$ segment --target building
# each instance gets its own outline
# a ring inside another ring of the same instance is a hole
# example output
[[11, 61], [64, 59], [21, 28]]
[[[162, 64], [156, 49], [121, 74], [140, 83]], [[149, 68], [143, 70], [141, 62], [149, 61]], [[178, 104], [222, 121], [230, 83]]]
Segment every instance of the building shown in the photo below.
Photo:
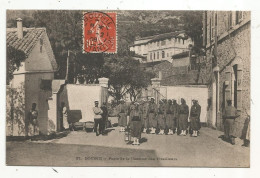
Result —
[[226, 100], [231, 99], [234, 106], [238, 109], [240, 117], [235, 120], [235, 136], [240, 137], [247, 117], [247, 113], [250, 114], [250, 35], [251, 21], [250, 12], [246, 11], [205, 11], [203, 17], [203, 41], [206, 51], [206, 57], [205, 66], [201, 71], [201, 78], [199, 78], [208, 84], [208, 124], [213, 127], [219, 129], [223, 129], [222, 116], [222, 112], [226, 105]]
[[[21, 62], [21, 65], [18, 70], [14, 72], [14, 76], [9, 87], [14, 89], [19, 90], [20, 95], [13, 99], [14, 106], [12, 106], [20, 111], [13, 109], [13, 115], [9, 117], [12, 118], [12, 123], [7, 122], [7, 124], [13, 124], [7, 126], [7, 128], [12, 127], [12, 133], [7, 133], [7, 135], [20, 136], [26, 136], [28, 133], [28, 122], [27, 115], [31, 108], [32, 103], [36, 103], [38, 112], [38, 118], [40, 133], [44, 134], [48, 134], [49, 130], [49, 124], [48, 111], [49, 109], [48, 100], [52, 95], [52, 81], [54, 78], [54, 73], [57, 69], [57, 65], [46, 30], [45, 28], [24, 28], [22, 24], [22, 19], [17, 19], [17, 28], [6, 28], [7, 35], [6, 40], [7, 47], [10, 46], [16, 49], [24, 52], [26, 56], [25, 60]], [[8, 118], [10, 113], [7, 113], [7, 118]]]
[[176, 31], [178, 32], [173, 32], [167, 33], [151, 36], [141, 38], [137, 38], [132, 46], [130, 46], [130, 51], [134, 51], [136, 55], [137, 54], [146, 58], [142, 59], [143, 63], [146, 63], [160, 61], [168, 60], [171, 61], [173, 55], [188, 51], [190, 50], [189, 47], [194, 44], [191, 38], [186, 35], [184, 31]]

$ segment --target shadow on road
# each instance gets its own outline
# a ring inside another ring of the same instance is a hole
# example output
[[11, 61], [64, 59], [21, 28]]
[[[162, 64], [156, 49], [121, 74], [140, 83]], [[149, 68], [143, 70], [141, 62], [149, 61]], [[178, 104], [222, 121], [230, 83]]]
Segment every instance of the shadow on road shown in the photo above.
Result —
[[145, 166], [160, 166], [160, 162], [157, 158], [156, 152], [153, 150], [146, 150], [130, 148], [119, 148], [102, 146], [84, 145], [76, 145], [48, 143], [17, 142], [8, 142], [6, 148], [6, 164], [10, 166], [22, 166], [20, 165], [28, 166]]

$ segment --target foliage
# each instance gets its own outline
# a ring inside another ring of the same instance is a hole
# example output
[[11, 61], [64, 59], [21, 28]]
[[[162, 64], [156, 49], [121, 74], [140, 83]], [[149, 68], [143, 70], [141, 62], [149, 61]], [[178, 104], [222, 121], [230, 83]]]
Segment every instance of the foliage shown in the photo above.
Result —
[[199, 47], [203, 46], [202, 45], [202, 11], [184, 11], [184, 15], [182, 16], [184, 23], [184, 30], [186, 31], [187, 35], [191, 37], [194, 41], [194, 46]]
[[[64, 79], [66, 74], [68, 50], [73, 51], [76, 55], [71, 58], [71, 62], [69, 68], [69, 83], [75, 82], [75, 77], [82, 82], [95, 83], [97, 77], [102, 75], [102, 66], [104, 62], [104, 58], [108, 57], [111, 55], [99, 54], [82, 54], [82, 17], [83, 11], [79, 11], [53, 10], [49, 11], [39, 10], [35, 11], [16, 11], [16, 13], [20, 12], [22, 13], [17, 14], [23, 18], [24, 26], [29, 27], [45, 27], [47, 31], [56, 60], [59, 66], [59, 70], [56, 74], [56, 78]], [[117, 55], [121, 57], [130, 56], [129, 45], [133, 43], [136, 37], [142, 37], [179, 30], [186, 30], [188, 34], [195, 40], [195, 44], [201, 44], [202, 24], [202, 11], [118, 11], [118, 21], [117, 26], [118, 44]], [[8, 27], [16, 27], [15, 18], [11, 11], [8, 11]]]
[[106, 57], [105, 63], [103, 69], [103, 76], [108, 77], [109, 79], [109, 93], [117, 102], [127, 94], [130, 94], [132, 100], [135, 100], [141, 89], [146, 87], [150, 84], [150, 80], [153, 76], [154, 77], [153, 73], [145, 71], [139, 68], [139, 62], [131, 57], [119, 57], [115, 55], [107, 58]]
[[7, 55], [6, 76], [6, 82], [7, 86], [9, 83], [13, 78], [13, 73], [14, 71], [19, 69], [20, 66], [22, 61], [24, 61], [26, 57], [24, 52], [20, 50], [18, 50], [10, 46], [8, 46], [7, 49]]
[[18, 88], [13, 88], [7, 87], [6, 94], [6, 119], [7, 131], [9, 131], [8, 135], [17, 135], [15, 136], [25, 135], [25, 107], [24, 88], [24, 83], [22, 82]]

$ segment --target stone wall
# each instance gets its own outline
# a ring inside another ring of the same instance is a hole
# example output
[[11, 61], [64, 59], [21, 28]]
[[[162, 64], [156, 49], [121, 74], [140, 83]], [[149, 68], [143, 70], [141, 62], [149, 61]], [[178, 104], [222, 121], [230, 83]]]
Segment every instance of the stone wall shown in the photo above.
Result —
[[[219, 110], [217, 118], [217, 128], [221, 130], [223, 129], [222, 119], [222, 111], [226, 104], [225, 98], [226, 96], [225, 92], [227, 93], [225, 89], [223, 89], [225, 81], [230, 81], [229, 70], [232, 70], [232, 67], [237, 64], [241, 69], [241, 75], [237, 80], [241, 88], [241, 96], [239, 95], [237, 100], [239, 112], [241, 116], [235, 121], [235, 128], [234, 132], [237, 137], [240, 137], [242, 132], [247, 115], [246, 113], [250, 114], [250, 48], [250, 27], [251, 29], [250, 20], [250, 12], [243, 12], [244, 21], [237, 24], [231, 29], [227, 31], [227, 22], [228, 12], [218, 12], [218, 26], [217, 28], [218, 32], [217, 57], [217, 62], [219, 69]], [[212, 63], [214, 51], [214, 45], [210, 38], [209, 33], [207, 33], [206, 54], [205, 66], [202, 70], [200, 80], [208, 81], [209, 89], [209, 96], [212, 96], [212, 85], [214, 78], [212, 67]], [[210, 125], [211, 118], [212, 113], [212, 108], [209, 108], [208, 119]], [[208, 12], [207, 17], [209, 22], [209, 18], [212, 12]], [[209, 23], [207, 23], [207, 31], [209, 31]]]

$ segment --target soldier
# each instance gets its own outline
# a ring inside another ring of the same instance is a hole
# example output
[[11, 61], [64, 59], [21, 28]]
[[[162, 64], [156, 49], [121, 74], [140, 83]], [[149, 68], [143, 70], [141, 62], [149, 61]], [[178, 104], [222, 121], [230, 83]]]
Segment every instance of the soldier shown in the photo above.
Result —
[[163, 100], [160, 100], [159, 103], [158, 113], [157, 114], [158, 126], [160, 130], [161, 131], [157, 134], [162, 135], [164, 134], [165, 126], [165, 117], [166, 107], [164, 103], [163, 104]]
[[101, 107], [102, 111], [103, 111], [102, 116], [102, 135], [106, 134], [105, 133], [106, 125], [108, 118], [108, 114], [107, 103], [106, 105], [105, 101]]
[[197, 137], [198, 135], [198, 131], [200, 128], [200, 119], [201, 107], [198, 103], [198, 100], [196, 99], [191, 100], [193, 101], [193, 105], [192, 105], [190, 113], [190, 117], [191, 129], [193, 133], [192, 135], [193, 137]]
[[181, 105], [179, 107], [179, 125], [181, 132], [180, 136], [181, 135], [186, 136], [187, 124], [188, 123], [189, 109], [188, 105], [187, 105], [185, 100], [182, 97], [181, 100]]
[[232, 105], [232, 100], [228, 99], [227, 102], [228, 106], [226, 106], [223, 112], [224, 129], [224, 138], [233, 145], [235, 144], [235, 142], [234, 137], [232, 131], [233, 133], [233, 128], [235, 119], [240, 116], [237, 113], [237, 109], [233, 106]]
[[141, 137], [141, 130], [142, 126], [141, 117], [141, 113], [139, 107], [139, 103], [135, 102], [134, 105], [134, 109], [130, 112], [132, 113], [130, 119], [131, 135], [133, 139], [133, 141], [132, 145], [140, 145], [139, 141]]
[[174, 108], [172, 104], [172, 100], [168, 100], [168, 104], [166, 106], [166, 127], [168, 131], [169, 136], [170, 135], [173, 135], [174, 123], [174, 116], [173, 118], [174, 114], [173, 116], [174, 112]]
[[118, 131], [123, 132], [125, 131], [125, 127], [127, 126], [127, 107], [123, 99], [121, 101], [120, 99], [120, 104], [118, 106], [118, 113], [119, 111], [118, 118], [118, 125], [120, 126], [120, 130]]
[[37, 104], [36, 103], [32, 103], [32, 107], [28, 114], [29, 126], [29, 136], [34, 136], [39, 134], [39, 127], [37, 117], [38, 119], [38, 111], [36, 109]]
[[143, 100], [142, 104], [140, 106], [141, 115], [142, 123], [143, 133], [146, 133], [148, 128], [148, 117], [147, 119], [148, 111], [148, 105], [147, 101]]
[[73, 128], [69, 125], [68, 120], [68, 112], [67, 107], [66, 107], [64, 102], [61, 102], [62, 115], [63, 123], [62, 121], [63, 125], [63, 129], [68, 129], [68, 128], [72, 129]]
[[178, 118], [179, 110], [179, 106], [176, 101], [177, 100], [173, 99], [173, 105], [172, 103], [173, 111], [173, 127], [174, 133], [177, 133], [178, 131]]
[[[102, 123], [102, 115], [103, 111], [101, 109], [98, 105], [99, 105], [99, 103], [97, 100], [93, 103], [95, 103], [95, 107], [93, 107], [94, 117], [94, 131], [96, 132], [96, 136], [99, 136], [100, 133], [102, 133], [102, 125], [101, 127]], [[99, 125], [99, 131], [97, 128]]]
[[135, 105], [133, 104], [136, 102], [132, 101], [129, 106], [128, 108], [129, 122], [130, 124], [131, 120], [130, 118], [132, 117], [133, 110], [135, 109]]
[[155, 132], [157, 125], [157, 120], [156, 118], [157, 106], [154, 101], [154, 98], [151, 98], [151, 100], [149, 104], [148, 111], [148, 121], [151, 132], [149, 133], [154, 134], [155, 134]]

